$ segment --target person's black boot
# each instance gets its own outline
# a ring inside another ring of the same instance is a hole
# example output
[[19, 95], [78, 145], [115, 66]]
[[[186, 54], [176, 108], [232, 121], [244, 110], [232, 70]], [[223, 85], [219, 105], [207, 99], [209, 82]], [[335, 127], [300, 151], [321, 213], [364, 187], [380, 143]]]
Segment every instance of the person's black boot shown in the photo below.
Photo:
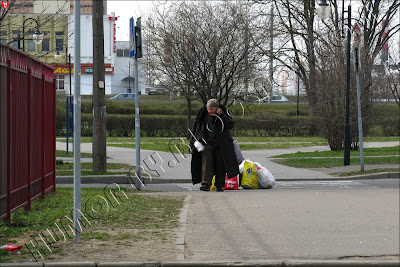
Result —
[[210, 191], [210, 186], [207, 184], [203, 184], [200, 186], [200, 190], [205, 191]]
[[222, 187], [216, 186], [216, 191], [220, 192], [224, 191]]

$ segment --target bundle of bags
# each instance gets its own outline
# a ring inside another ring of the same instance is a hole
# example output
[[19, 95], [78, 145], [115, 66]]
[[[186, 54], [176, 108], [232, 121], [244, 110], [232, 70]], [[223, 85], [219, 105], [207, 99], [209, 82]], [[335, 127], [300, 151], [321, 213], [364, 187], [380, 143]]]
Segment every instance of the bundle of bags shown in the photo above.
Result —
[[[271, 172], [261, 165], [260, 163], [251, 161], [250, 159], [245, 160], [241, 152], [236, 140], [234, 140], [234, 144], [236, 155], [238, 162], [240, 175], [234, 177], [230, 179], [226, 176], [225, 179], [225, 185], [224, 190], [240, 190], [240, 186], [244, 189], [258, 189], [256, 188], [264, 189], [268, 189], [272, 188], [276, 186], [276, 182], [274, 177]], [[214, 190], [215, 188], [214, 184], [215, 178], [214, 176], [210, 190]]]
[[276, 186], [276, 182], [274, 177], [271, 172], [264, 167], [258, 162], [253, 162], [249, 159], [243, 160], [239, 167], [239, 171], [241, 175], [240, 184], [244, 189], [255, 189], [259, 188], [264, 189], [268, 189], [272, 188]]

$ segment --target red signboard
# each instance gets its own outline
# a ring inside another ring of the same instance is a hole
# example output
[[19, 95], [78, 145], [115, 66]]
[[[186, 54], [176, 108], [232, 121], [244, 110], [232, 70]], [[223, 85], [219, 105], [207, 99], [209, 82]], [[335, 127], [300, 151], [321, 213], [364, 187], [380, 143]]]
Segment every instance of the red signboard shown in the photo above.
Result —
[[5, 9], [7, 9], [9, 5], [8, 1], [4, 1], [4, 3], [2, 0], [2, 7]]

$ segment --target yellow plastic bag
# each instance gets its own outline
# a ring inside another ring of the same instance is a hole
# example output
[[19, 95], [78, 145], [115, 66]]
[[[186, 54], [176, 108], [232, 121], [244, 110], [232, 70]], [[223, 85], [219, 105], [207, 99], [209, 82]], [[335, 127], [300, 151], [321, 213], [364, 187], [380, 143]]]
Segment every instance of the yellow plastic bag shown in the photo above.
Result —
[[245, 161], [243, 169], [243, 173], [241, 182], [241, 186], [245, 189], [257, 189], [258, 187], [258, 180], [256, 168], [257, 168], [256, 164]]
[[212, 183], [210, 187], [210, 190], [215, 190], [216, 189], [215, 182], [215, 175], [212, 180]]

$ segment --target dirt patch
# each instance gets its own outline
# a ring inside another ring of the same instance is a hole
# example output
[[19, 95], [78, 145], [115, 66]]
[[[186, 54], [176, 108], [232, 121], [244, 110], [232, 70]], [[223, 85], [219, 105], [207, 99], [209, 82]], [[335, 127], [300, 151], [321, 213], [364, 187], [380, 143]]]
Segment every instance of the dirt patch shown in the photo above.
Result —
[[[45, 236], [47, 243], [51, 242], [51, 235], [44, 229], [40, 232], [29, 232], [24, 235], [10, 239], [13, 243], [24, 246], [19, 255], [13, 255], [7, 254], [6, 262], [34, 262], [35, 260], [27, 248], [27, 244], [32, 251], [39, 262], [49, 263], [50, 262], [80, 262], [89, 261], [98, 263], [103, 262], [158, 262], [175, 261], [180, 259], [182, 255], [182, 250], [176, 245], [178, 234], [181, 229], [180, 225], [175, 218], [180, 216], [175, 214], [173, 218], [168, 218], [172, 215], [168, 213], [162, 213], [159, 208], [148, 206], [151, 212], [144, 213], [143, 223], [134, 222], [130, 225], [129, 218], [124, 217], [128, 223], [115, 224], [116, 219], [112, 220], [110, 224], [99, 223], [97, 225], [93, 219], [91, 225], [86, 224], [81, 233], [81, 243], [75, 243], [73, 239], [72, 231], [65, 232], [71, 237], [65, 236], [67, 240], [57, 231], [58, 241], [50, 245], [51, 252], [44, 246], [44, 242], [40, 239], [40, 235]], [[164, 197], [182, 199], [183, 195], [173, 194], [148, 193], [148, 196], [154, 196], [154, 202]], [[43, 257], [42, 259], [38, 253], [40, 247]], [[31, 240], [38, 247], [33, 247]], [[53, 230], [58, 231], [53, 225]]]
[[[47, 249], [43, 249], [46, 254], [41, 253], [45, 259], [41, 259], [36, 249], [32, 249], [32, 246], [29, 242], [29, 247], [35, 255], [39, 262], [75, 262], [79, 261], [106, 262], [116, 262], [155, 261], [159, 262], [168, 261], [176, 261], [180, 252], [176, 245], [176, 241], [178, 228], [145, 230], [139, 229], [125, 229], [121, 228], [105, 229], [96, 228], [87, 233], [82, 232], [80, 243], [76, 243], [70, 239], [65, 241], [61, 240], [53, 244], [50, 248], [52, 252]], [[21, 255], [12, 255], [11, 262], [31, 262], [35, 260], [28, 250], [24, 247], [21, 251]], [[18, 244], [27, 244], [30, 240], [24, 237], [14, 241]], [[37, 242], [42, 243], [36, 234]]]
[[137, 229], [114, 229], [110, 232], [102, 232], [110, 234], [110, 240], [101, 240], [97, 239], [83, 240], [78, 245], [72, 241], [64, 242], [60, 244], [61, 253], [52, 253], [44, 262], [86, 261], [101, 262], [152, 261], [162, 262], [163, 261], [175, 261], [179, 252], [176, 246], [176, 230], [168, 230], [168, 233], [164, 228], [160, 234], [155, 234], [151, 232], [145, 233], [143, 231], [139, 234]]

